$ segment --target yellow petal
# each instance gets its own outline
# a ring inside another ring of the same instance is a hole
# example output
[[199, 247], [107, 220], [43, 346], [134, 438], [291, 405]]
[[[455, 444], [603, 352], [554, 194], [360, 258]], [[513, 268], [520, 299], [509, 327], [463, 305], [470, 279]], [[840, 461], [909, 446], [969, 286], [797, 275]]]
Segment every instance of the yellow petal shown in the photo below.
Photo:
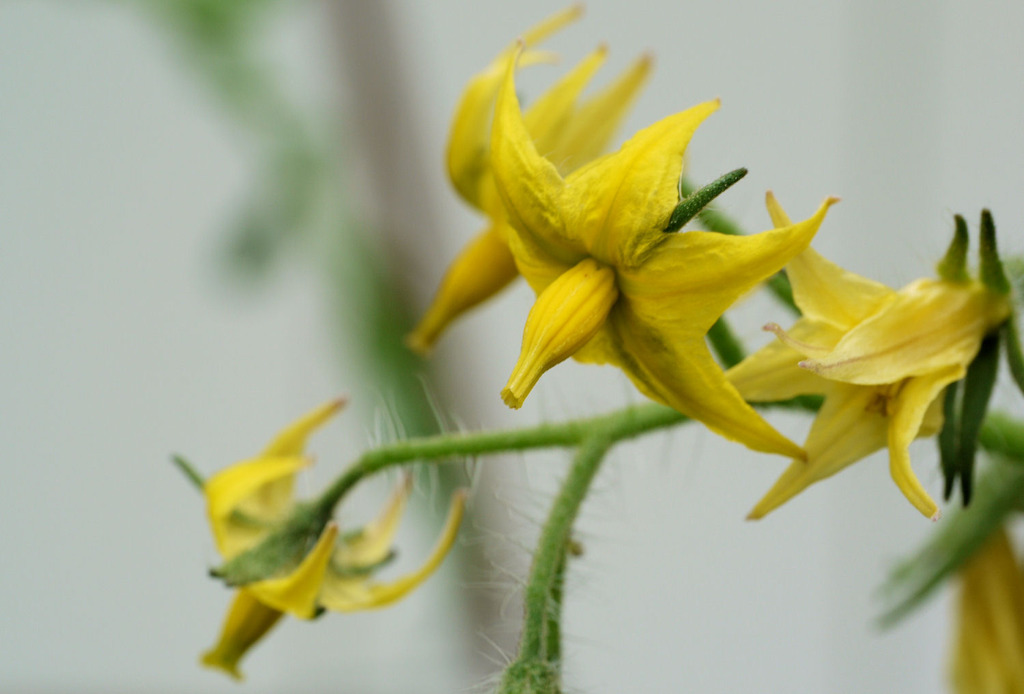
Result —
[[959, 625], [953, 653], [952, 680], [957, 694], [986, 694], [990, 692], [1024, 692], [1024, 609], [1024, 581], [1005, 530], [999, 529], [961, 571], [961, 583], [958, 609]]
[[[774, 340], [767, 345], [749, 356], [726, 372], [726, 376], [746, 401], [760, 402], [784, 400], [805, 394], [818, 394], [824, 392], [827, 381], [799, 367], [798, 363], [804, 356], [782, 341]], [[794, 340], [833, 346], [843, 334], [830, 326], [805, 319], [801, 319], [787, 332]]]
[[678, 181], [681, 174], [685, 150], [696, 129], [720, 105], [717, 100], [702, 104], [664, 119], [638, 132], [616, 154], [601, 159], [576, 171], [566, 179], [561, 203], [566, 212], [565, 223], [574, 236], [582, 238], [590, 253], [597, 259], [617, 267], [634, 267], [640, 264], [652, 248], [671, 236], [662, 232], [678, 202]]
[[283, 613], [265, 605], [258, 600], [248, 590], [242, 589], [236, 592], [216, 645], [201, 656], [200, 662], [205, 666], [221, 670], [240, 682], [244, 678], [239, 668], [239, 662], [255, 644], [259, 642], [279, 621]]
[[298, 456], [303, 454], [308, 436], [335, 414], [343, 408], [347, 401], [343, 397], [331, 401], [306, 414], [291, 424], [279, 433], [263, 452], [261, 457], [281, 457]]
[[[523, 121], [533, 140], [536, 150], [550, 159], [550, 155], [556, 148], [574, 112], [578, 96], [605, 60], [607, 55], [607, 47], [601, 46], [586, 57], [570, 72], [541, 95], [533, 105], [529, 107], [523, 115]], [[556, 166], [560, 165], [557, 159], [552, 161]]]
[[712, 356], [702, 336], [682, 338], [673, 333], [653, 330], [630, 313], [627, 306], [616, 310], [610, 316], [612, 327], [619, 340], [620, 350], [615, 362], [645, 395], [703, 423], [714, 432], [731, 440], [737, 441], [755, 450], [803, 458], [803, 450], [772, 427], [746, 402], [729, 382]]
[[834, 383], [827, 385], [826, 399], [813, 424], [804, 447], [807, 453], [807, 460], [795, 460], [748, 515], [748, 519], [758, 519], [780, 506], [812, 484], [835, 474], [854, 462], [884, 447], [887, 440], [888, 420], [884, 413], [871, 407], [876, 395], [873, 388]]
[[518, 409], [543, 373], [555, 365], [571, 356], [592, 338], [602, 326], [618, 295], [614, 271], [589, 258], [582, 261], [551, 284], [539, 295], [526, 321], [520, 357], [501, 396], [507, 406]]
[[451, 322], [470, 309], [495, 295], [519, 275], [508, 245], [492, 225], [479, 235], [460, 252], [447, 271], [431, 304], [423, 318], [406, 340], [408, 346], [419, 354], [426, 354], [432, 349], [439, 336]]
[[269, 579], [249, 584], [245, 588], [266, 605], [300, 618], [311, 619], [316, 615], [317, 601], [338, 533], [337, 525], [331, 522], [321, 534], [315, 546], [292, 572], [280, 578]]
[[541, 150], [565, 174], [602, 155], [648, 77], [654, 61], [651, 56], [645, 55], [633, 62], [619, 78], [589, 99], [577, 109], [550, 151]]
[[[481, 184], [490, 176], [489, 151], [490, 125], [493, 112], [495, 94], [504, 74], [505, 65], [517, 49], [514, 44], [502, 52], [487, 68], [470, 80], [456, 109], [450, 134], [447, 159], [450, 179], [458, 192], [466, 201], [480, 209], [485, 209], [481, 196]], [[574, 5], [551, 16], [523, 34], [523, 41], [526, 47], [535, 45], [576, 19], [583, 13], [581, 5]], [[551, 62], [555, 59], [551, 54], [527, 50], [519, 61], [522, 66], [542, 62]]]
[[412, 477], [407, 475], [403, 481], [395, 490], [377, 518], [372, 522], [366, 525], [356, 537], [341, 543], [334, 553], [332, 562], [336, 565], [356, 568], [376, 565], [388, 557], [408, 499], [412, 489]]
[[560, 199], [564, 184], [554, 165], [538, 153], [522, 117], [514, 83], [515, 58], [509, 60], [505, 76], [497, 98], [491, 139], [492, 167], [497, 188], [506, 209], [511, 226], [525, 240], [541, 249], [546, 257], [571, 265], [580, 260], [583, 254], [582, 245], [567, 236], [560, 206]]
[[748, 236], [729, 236], [717, 233], [694, 231], [662, 235], [666, 239], [653, 250], [647, 260], [636, 268], [618, 268], [619, 287], [642, 322], [676, 334], [683, 332], [691, 336], [703, 336], [711, 326], [734, 302], [757, 284], [781, 269], [788, 261], [807, 247], [823, 221], [829, 207], [836, 199], [828, 198], [811, 218], [797, 224]]
[[941, 403], [938, 396], [946, 386], [964, 376], [967, 369], [960, 365], [955, 365], [924, 376], [908, 379], [896, 395], [893, 414], [890, 419], [888, 434], [888, 443], [890, 459], [890, 469], [893, 479], [910, 502], [926, 517], [936, 521], [940, 514], [937, 505], [922, 487], [911, 467], [909, 444], [921, 434], [922, 424], [929, 409], [941, 411]]
[[1003, 298], [988, 291], [979, 283], [952, 283], [939, 280], [921, 279], [904, 288], [880, 310], [849, 331], [827, 357], [806, 362], [805, 367], [826, 378], [861, 384], [894, 383], [904, 378], [930, 373], [953, 364], [968, 365], [977, 352], [983, 337], [1009, 317], [1009, 304]]
[[[805, 317], [847, 330], [878, 309], [895, 291], [884, 285], [849, 272], [829, 261], [809, 247], [792, 260], [785, 268], [793, 289], [794, 301]], [[766, 206], [775, 227], [789, 226], [792, 222], [770, 190], [766, 194]]]
[[382, 607], [398, 600], [417, 587], [436, 570], [450, 550], [457, 534], [464, 510], [466, 495], [465, 491], [459, 491], [454, 495], [446, 522], [437, 544], [425, 564], [416, 571], [390, 583], [382, 584], [372, 584], [364, 580], [329, 572], [324, 582], [320, 603], [327, 609], [344, 612]]
[[[230, 559], [258, 542], [266, 533], [270, 524], [281, 519], [291, 507], [292, 496], [291, 491], [294, 474], [310, 463], [307, 458], [293, 456], [261, 458], [240, 462], [208, 478], [203, 487], [207, 503], [207, 514], [218, 550], [225, 559]], [[245, 520], [236, 519], [236, 514], [241, 515]]]

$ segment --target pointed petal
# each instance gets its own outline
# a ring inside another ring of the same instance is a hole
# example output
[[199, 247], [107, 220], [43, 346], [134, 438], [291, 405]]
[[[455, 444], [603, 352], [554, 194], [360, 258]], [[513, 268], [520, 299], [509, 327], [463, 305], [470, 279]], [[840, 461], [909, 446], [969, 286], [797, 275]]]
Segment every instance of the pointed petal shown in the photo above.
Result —
[[618, 268], [620, 290], [642, 322], [672, 331], [673, 335], [686, 331], [692, 336], [703, 336], [725, 310], [757, 284], [779, 270], [794, 256], [805, 249], [820, 226], [833, 199], [827, 199], [812, 217], [797, 224], [748, 236], [730, 236], [709, 232], [691, 231], [665, 235], [665, 241], [653, 250], [647, 260], [639, 268]]
[[[781, 341], [774, 340], [726, 372], [726, 377], [736, 388], [745, 400], [753, 402], [766, 402], [789, 399], [803, 394], [819, 394], [825, 391], [827, 381], [799, 367], [798, 363], [803, 357], [800, 353]], [[801, 318], [787, 333], [791, 338], [808, 343], [834, 345], [842, 336], [841, 332], [830, 326]]]
[[904, 288], [880, 310], [849, 331], [828, 357], [805, 362], [805, 367], [826, 378], [861, 384], [896, 383], [904, 378], [930, 373], [953, 364], [966, 365], [974, 358], [985, 335], [1009, 316], [1009, 305], [974, 282], [967, 284], [921, 279]]
[[361, 533], [352, 540], [341, 543], [334, 553], [333, 562], [338, 565], [355, 568], [379, 564], [388, 557], [408, 499], [412, 489], [412, 477], [407, 475], [401, 484], [395, 490], [377, 518], [363, 528]]
[[[470, 80], [456, 109], [449, 138], [447, 161], [450, 179], [458, 192], [465, 200], [479, 209], [485, 209], [481, 196], [481, 185], [490, 175], [490, 129], [496, 93], [501, 83], [509, 57], [515, 53], [518, 47], [514, 44], [502, 52], [490, 65]], [[576, 19], [583, 13], [580, 5], [574, 5], [551, 16], [523, 34], [523, 41], [527, 48], [538, 43]], [[542, 62], [552, 62], [556, 59], [552, 54], [528, 50], [521, 56], [520, 65], [525, 66]]]
[[281, 431], [261, 454], [264, 457], [279, 457], [298, 456], [303, 454], [308, 436], [316, 429], [322, 425], [331, 417], [343, 408], [347, 401], [343, 398], [338, 398], [327, 403], [308, 413]]
[[439, 337], [450, 323], [467, 311], [497, 294], [519, 275], [509, 247], [495, 227], [491, 226], [481, 233], [463, 249], [449, 267], [429, 308], [412, 333], [407, 336], [406, 343], [414, 351], [422, 355], [429, 353]]
[[316, 615], [317, 601], [339, 529], [335, 523], [330, 523], [321, 534], [316, 544], [294, 571], [283, 577], [248, 584], [246, 588], [263, 603], [271, 607], [304, 619], [311, 619]]
[[582, 104], [573, 115], [554, 147], [547, 155], [562, 173], [567, 173], [596, 158], [604, 152], [650, 74], [653, 61], [652, 56], [646, 55], [634, 61], [618, 79]]
[[910, 502], [925, 516], [934, 520], [938, 517], [938, 507], [921, 485], [912, 469], [908, 450], [911, 442], [920, 435], [923, 423], [930, 408], [941, 412], [942, 401], [939, 395], [946, 386], [964, 376], [966, 370], [963, 366], [955, 365], [930, 374], [907, 380], [896, 396], [893, 413], [889, 423], [888, 438], [891, 476]]
[[582, 238], [593, 257], [617, 267], [636, 267], [651, 247], [665, 239], [663, 231], [678, 201], [678, 181], [681, 174], [685, 150], [696, 129], [720, 105], [717, 100], [702, 104], [664, 119], [638, 132], [617, 152], [575, 172], [566, 181], [562, 203], [567, 215], [565, 225]]
[[537, 248], [541, 255], [571, 266], [583, 256], [582, 245], [567, 237], [560, 207], [560, 200], [564, 184], [555, 167], [537, 152], [522, 117], [514, 83], [515, 63], [513, 59], [508, 62], [507, 69], [496, 103], [491, 142], [493, 172], [498, 191], [505, 206], [511, 226], [523, 243]]
[[601, 46], [586, 57], [564, 77], [547, 90], [523, 115], [523, 121], [537, 151], [553, 162], [556, 166], [560, 166], [559, 159], [551, 159], [550, 155], [557, 147], [573, 114], [578, 97], [593, 76], [603, 63], [607, 55], [607, 46]]
[[716, 433], [756, 450], [803, 458], [803, 450], [780, 434], [752, 409], [729, 382], [709, 351], [702, 335], [694, 337], [686, 327], [677, 331], [657, 329], [651, 321], [641, 320], [630, 308], [630, 304], [619, 304], [609, 317], [620, 347], [617, 363], [645, 395], [703, 423]]
[[[225, 559], [230, 559], [255, 544], [266, 534], [269, 524], [281, 518], [291, 506], [293, 477], [298, 471], [309, 464], [309, 458], [294, 457], [261, 458], [240, 462], [210, 477], [204, 484], [204, 492], [207, 502], [207, 514], [218, 550]], [[240, 523], [235, 517], [238, 513], [248, 521]]]
[[322, 605], [328, 609], [344, 612], [382, 607], [399, 600], [426, 580], [438, 567], [446, 556], [455, 540], [464, 511], [466, 491], [457, 491], [453, 498], [448, 517], [437, 544], [425, 564], [416, 571], [390, 583], [382, 584], [370, 584], [365, 581], [341, 576], [328, 572], [320, 599]]
[[834, 383], [827, 384], [826, 399], [812, 426], [805, 445], [807, 461], [794, 461], [749, 514], [748, 519], [758, 519], [785, 503], [812, 484], [835, 474], [854, 462], [886, 446], [888, 421], [885, 415], [871, 407], [876, 395], [873, 388]]
[[239, 682], [244, 678], [238, 666], [240, 661], [254, 645], [260, 641], [277, 623], [283, 615], [281, 611], [268, 607], [255, 598], [249, 591], [242, 589], [236, 592], [222, 628], [218, 641], [213, 648], [202, 654], [200, 663], [207, 667], [221, 670]]

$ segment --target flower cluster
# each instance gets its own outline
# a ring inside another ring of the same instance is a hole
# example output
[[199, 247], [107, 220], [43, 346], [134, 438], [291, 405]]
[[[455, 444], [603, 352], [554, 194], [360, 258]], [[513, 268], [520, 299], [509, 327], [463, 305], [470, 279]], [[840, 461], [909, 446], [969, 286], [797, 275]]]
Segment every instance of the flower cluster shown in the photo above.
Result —
[[[312, 619], [324, 610], [346, 612], [377, 608], [397, 601], [424, 581], [440, 564], [453, 544], [464, 510], [465, 492], [456, 492], [441, 536], [426, 562], [415, 572], [387, 583], [374, 582], [373, 575], [394, 557], [392, 545], [411, 487], [411, 478], [406, 478], [374, 521], [359, 529], [340, 535], [336, 523], [312, 524], [311, 528], [322, 528], [322, 533], [308, 532], [306, 537], [292, 538], [291, 559], [273, 568], [269, 576], [239, 586], [216, 645], [202, 656], [201, 662], [240, 679], [239, 661], [286, 613], [302, 619]], [[312, 411], [279, 433], [258, 457], [238, 463], [210, 477], [203, 486], [209, 520], [216, 546], [225, 560], [231, 560], [257, 547], [303, 509], [293, 498], [294, 476], [311, 462], [304, 452], [307, 437], [344, 405], [339, 399]]]

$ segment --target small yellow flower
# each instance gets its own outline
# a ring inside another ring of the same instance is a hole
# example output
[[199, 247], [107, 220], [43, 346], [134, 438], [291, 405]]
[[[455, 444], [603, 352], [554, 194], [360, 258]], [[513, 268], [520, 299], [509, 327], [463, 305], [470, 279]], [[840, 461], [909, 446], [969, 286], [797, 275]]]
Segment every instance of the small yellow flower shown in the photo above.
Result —
[[[808, 248], [787, 266], [796, 302], [803, 315], [788, 332], [769, 324], [780, 340], [755, 353], [728, 372], [728, 378], [748, 401], [783, 400], [803, 394], [824, 394], [825, 400], [805, 442], [806, 460], [795, 460], [753, 510], [749, 518], [761, 518], [813, 483], [830, 476], [876, 450], [888, 446], [891, 476], [909, 501], [925, 516], [936, 519], [940, 510], [921, 485], [911, 467], [908, 446], [915, 437], [933, 435], [942, 427], [942, 392], [947, 385], [962, 378], [979, 349], [983, 338], [1010, 316], [1010, 301], [976, 281], [918, 280], [898, 291], [845, 271]], [[766, 203], [776, 226], [788, 226], [789, 219], [770, 193]]]
[[999, 529], [960, 571], [959, 628], [954, 642], [951, 678], [956, 694], [1015, 694], [1024, 691], [1024, 575], [1015, 557], [1005, 530]]
[[[421, 354], [428, 353], [447, 326], [466, 311], [493, 296], [519, 275], [508, 245], [507, 217], [494, 185], [490, 159], [490, 129], [496, 93], [501, 83], [508, 57], [516, 51], [514, 44], [470, 81], [456, 110], [448, 150], [448, 170], [453, 185], [464, 200], [487, 216], [489, 225], [463, 249], [449, 268], [427, 312], [407, 340], [410, 347]], [[602, 153], [648, 75], [652, 63], [649, 57], [640, 58], [614, 82], [579, 106], [576, 99], [604, 60], [606, 51], [602, 48], [592, 54], [538, 99], [525, 116], [528, 131], [538, 149], [548, 154], [563, 172], [571, 171]], [[578, 17], [582, 11], [578, 4], [549, 18], [524, 35], [525, 46], [531, 47]], [[550, 60], [550, 54], [533, 50], [525, 52], [520, 62], [530, 64]]]
[[702, 422], [721, 435], [761, 451], [803, 456], [801, 449], [773, 429], [740, 396], [713, 359], [704, 339], [707, 331], [732, 303], [809, 245], [833, 200], [829, 198], [809, 220], [752, 236], [730, 236], [700, 231], [664, 232], [679, 201], [678, 187], [686, 146], [699, 124], [719, 106], [715, 100], [665, 119], [639, 132], [616, 153], [595, 160], [564, 178], [550, 161], [538, 153], [523, 119], [515, 93], [513, 56], [507, 61], [505, 78], [497, 99], [491, 146], [495, 180], [511, 223], [510, 247], [520, 271], [539, 297], [527, 319], [521, 356], [501, 396], [510, 407], [519, 408], [543, 372], [570, 356], [584, 362], [609, 363], [620, 367], [644, 394]]
[[[465, 492], [456, 492], [441, 537], [422, 568], [389, 583], [374, 583], [372, 574], [393, 557], [392, 542], [412, 487], [409, 477], [395, 492], [377, 519], [359, 531], [340, 537], [337, 525], [330, 522], [304, 557], [267, 579], [247, 584], [237, 591], [216, 645], [202, 656], [201, 663], [240, 679], [239, 660], [275, 625], [284, 612], [303, 619], [312, 619], [323, 609], [349, 611], [377, 608], [395, 602], [423, 582], [440, 565], [455, 540], [465, 506]], [[292, 489], [296, 472], [309, 463], [303, 452], [308, 435], [342, 407], [343, 401], [333, 401], [313, 411], [282, 431], [258, 458], [236, 464], [211, 477], [204, 485], [211, 525], [218, 548], [228, 560], [263, 541], [293, 511]]]

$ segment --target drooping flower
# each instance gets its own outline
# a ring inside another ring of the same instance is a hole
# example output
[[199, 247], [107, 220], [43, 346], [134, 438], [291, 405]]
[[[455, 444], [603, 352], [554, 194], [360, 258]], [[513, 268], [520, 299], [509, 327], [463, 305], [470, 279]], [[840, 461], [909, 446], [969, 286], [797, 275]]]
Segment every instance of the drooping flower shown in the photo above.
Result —
[[612, 364], [622, 369], [645, 395], [705, 423], [713, 431], [758, 450], [802, 457], [801, 449], [776, 431], [753, 410], [725, 378], [705, 343], [706, 332], [731, 304], [806, 248], [823, 220], [831, 198], [807, 221], [751, 236], [732, 236], [700, 231], [665, 233], [679, 200], [678, 186], [685, 148], [698, 125], [719, 106], [717, 101], [704, 103], [641, 130], [617, 152], [598, 159], [563, 178], [553, 163], [538, 153], [520, 111], [514, 84], [515, 61], [511, 56], [497, 101], [492, 136], [492, 162], [496, 183], [511, 222], [510, 248], [520, 271], [539, 297], [526, 321], [521, 356], [501, 396], [510, 407], [519, 408], [543, 372], [570, 356], [585, 362]]
[[[920, 279], [897, 291], [839, 268], [809, 248], [787, 265], [796, 304], [804, 315], [788, 331], [769, 325], [780, 339], [755, 353], [729, 371], [727, 376], [745, 398], [753, 402], [782, 400], [808, 393], [826, 396], [805, 443], [806, 460], [796, 459], [749, 515], [759, 519], [817, 481], [830, 476], [878, 449], [888, 447], [891, 476], [909, 501], [926, 517], [938, 518], [938, 507], [921, 485], [911, 467], [908, 448], [913, 438], [933, 435], [942, 427], [942, 390], [963, 377], [985, 337], [1009, 317], [1010, 305], [1006, 297], [992, 291], [980, 282], [966, 278], [961, 281]], [[789, 219], [770, 193], [766, 203], [776, 226], [788, 226]]]
[[[440, 565], [454, 542], [464, 509], [465, 492], [456, 492], [440, 539], [422, 567], [407, 575], [386, 583], [375, 582], [372, 575], [394, 557], [392, 545], [411, 487], [411, 478], [407, 478], [396, 490], [376, 520], [359, 530], [340, 536], [337, 525], [330, 522], [318, 537], [309, 538], [312, 548], [270, 577], [238, 588], [216, 645], [201, 657], [202, 664], [222, 670], [240, 680], [239, 661], [286, 613], [304, 619], [312, 619], [323, 610], [350, 611], [382, 607], [403, 597], [424, 581]], [[281, 432], [257, 459], [240, 462], [211, 477], [204, 485], [211, 525], [217, 547], [228, 560], [258, 544], [291, 515], [295, 504], [292, 495], [295, 474], [310, 461], [302, 455], [308, 435], [341, 408], [343, 403], [337, 400], [314, 410]]]
[[953, 648], [951, 678], [956, 694], [1009, 694], [1024, 691], [1024, 574], [1015, 557], [1005, 530], [999, 529], [960, 571], [961, 582], [958, 609], [959, 624]]
[[[508, 221], [494, 185], [490, 156], [490, 129], [496, 94], [509, 56], [514, 53], [515, 44], [501, 53], [488, 67], [469, 82], [453, 118], [447, 158], [449, 176], [460, 197], [488, 217], [488, 225], [458, 255], [446, 273], [426, 313], [407, 340], [410, 347], [421, 354], [429, 352], [448, 325], [465, 312], [498, 293], [519, 275], [508, 245]], [[580, 105], [577, 99], [603, 61], [606, 53], [603, 47], [582, 61], [576, 68], [542, 95], [528, 110], [525, 118], [528, 131], [538, 149], [546, 153], [564, 174], [602, 154], [650, 71], [650, 57], [640, 58], [614, 82]], [[577, 4], [542, 22], [524, 35], [524, 44], [530, 48], [578, 17], [583, 10]], [[529, 49], [520, 60], [524, 65], [550, 60], [550, 54]]]

